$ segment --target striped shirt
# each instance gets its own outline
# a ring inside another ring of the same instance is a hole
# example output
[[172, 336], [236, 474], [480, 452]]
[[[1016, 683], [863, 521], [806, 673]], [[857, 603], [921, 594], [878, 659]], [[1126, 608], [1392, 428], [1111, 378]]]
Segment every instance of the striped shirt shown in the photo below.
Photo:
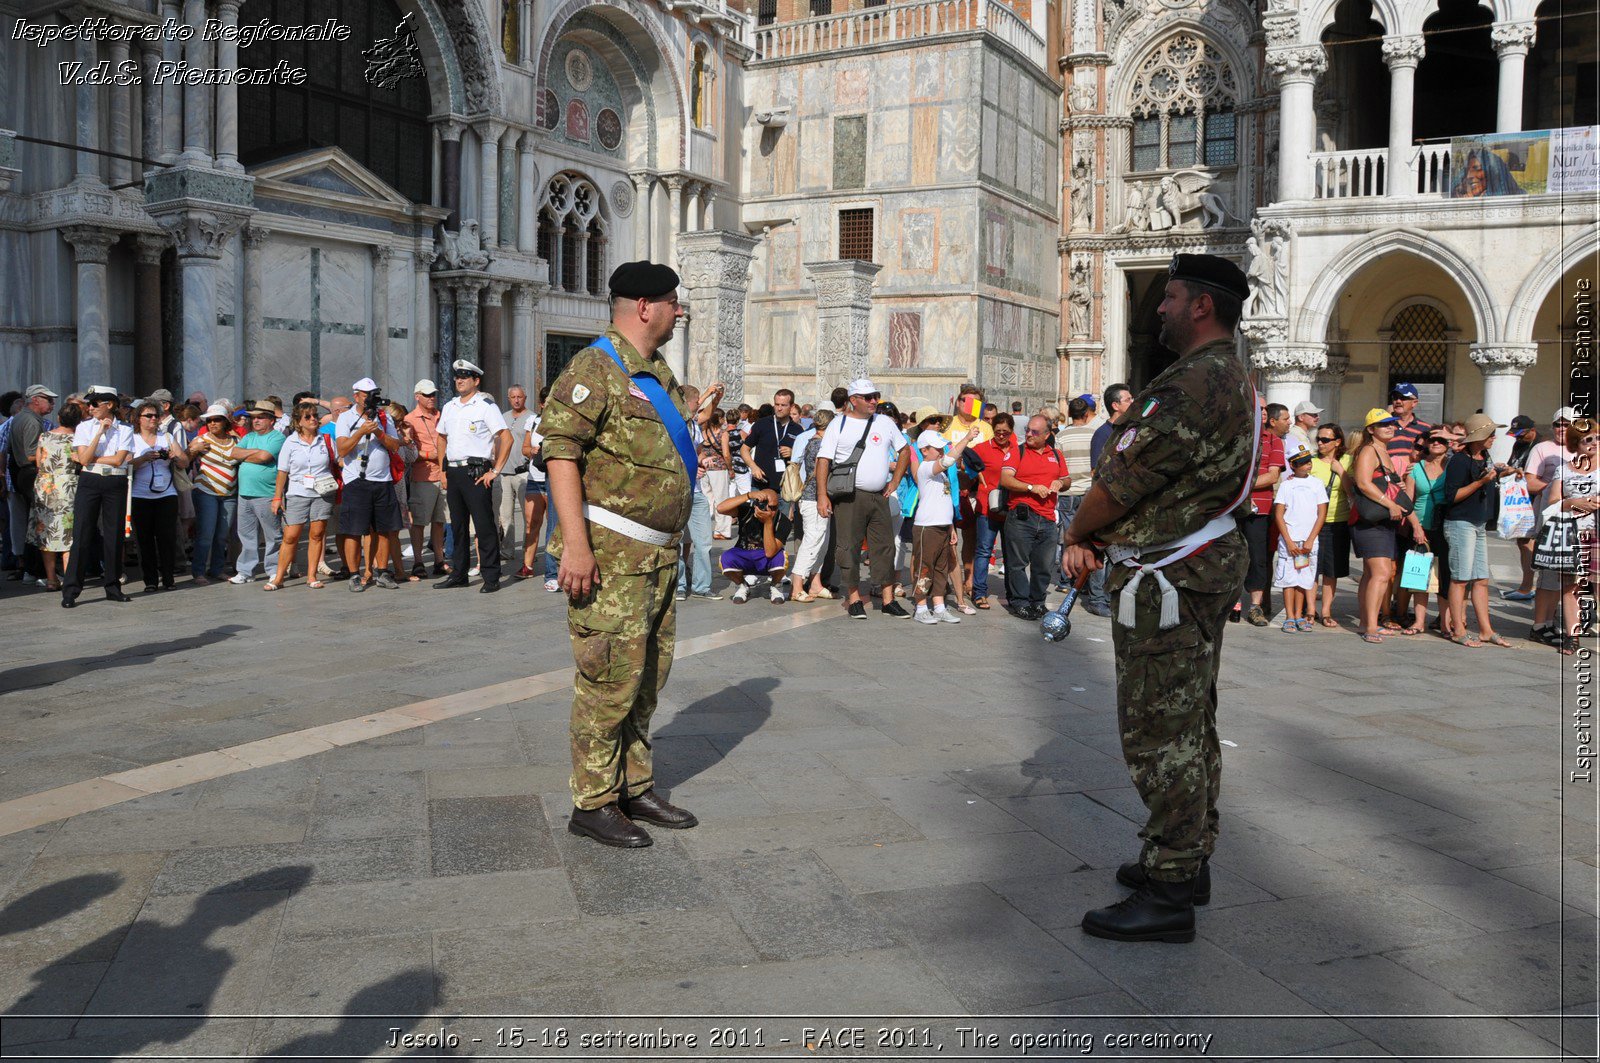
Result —
[[1413, 462], [1417, 442], [1437, 426], [1414, 417], [1411, 424], [1398, 427], [1387, 448], [1397, 473], [1404, 476]]
[[224, 440], [209, 433], [204, 437], [209, 445], [199, 459], [194, 480], [195, 487], [212, 496], [229, 497], [235, 493], [240, 459], [234, 457], [237, 441], [231, 437]]

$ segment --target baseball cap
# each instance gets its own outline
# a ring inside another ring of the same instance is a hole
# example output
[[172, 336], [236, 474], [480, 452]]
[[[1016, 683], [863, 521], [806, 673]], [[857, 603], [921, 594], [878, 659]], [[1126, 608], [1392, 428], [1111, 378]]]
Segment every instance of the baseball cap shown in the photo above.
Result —
[[47, 397], [53, 399], [58, 398], [57, 394], [52, 391], [42, 384], [35, 384], [28, 387], [24, 394], [24, 398], [31, 399], [37, 397]]
[[946, 442], [942, 435], [936, 431], [930, 430], [925, 430], [917, 437], [916, 444], [918, 448], [930, 447], [942, 449]]
[[1305, 414], [1312, 414], [1319, 415], [1324, 412], [1322, 408], [1318, 407], [1313, 403], [1309, 401], [1302, 401], [1296, 405], [1293, 411], [1293, 416], [1298, 417]]
[[1094, 396], [1088, 393], [1084, 393], [1076, 397], [1086, 403], [1090, 409], [1097, 409], [1097, 402]]
[[1390, 390], [1390, 398], [1400, 397], [1410, 399], [1416, 399], [1420, 396], [1418, 390], [1414, 384], [1408, 383], [1400, 383], [1394, 385]]
[[352, 390], [370, 393], [380, 390], [378, 385], [371, 377], [363, 377], [355, 382], [352, 386]]
[[848, 384], [848, 392], [849, 396], [879, 394], [879, 389], [869, 378], [859, 378]]
[[1464, 422], [1465, 432], [1463, 442], [1475, 442], [1490, 438], [1495, 434], [1496, 429], [1507, 426], [1498, 424], [1489, 416], [1478, 412], [1467, 417]]
[[420, 379], [414, 386], [414, 393], [428, 395], [437, 394], [437, 388], [434, 382], [430, 379]]
[[150, 394], [149, 398], [159, 402], [171, 402], [175, 400], [170, 390], [162, 388], [155, 391]]
[[1398, 423], [1398, 418], [1394, 417], [1386, 408], [1370, 408], [1365, 417], [1364, 424], [1367, 428], [1375, 425], [1389, 423]]
[[1575, 408], [1568, 406], [1563, 406], [1555, 412], [1551, 419], [1552, 424], [1561, 421], [1566, 421], [1570, 422], [1578, 419], [1579, 415]]
[[1525, 431], [1531, 430], [1536, 428], [1536, 424], [1532, 418], [1526, 415], [1518, 415], [1511, 420], [1509, 427], [1509, 432], [1513, 434], [1518, 434]]

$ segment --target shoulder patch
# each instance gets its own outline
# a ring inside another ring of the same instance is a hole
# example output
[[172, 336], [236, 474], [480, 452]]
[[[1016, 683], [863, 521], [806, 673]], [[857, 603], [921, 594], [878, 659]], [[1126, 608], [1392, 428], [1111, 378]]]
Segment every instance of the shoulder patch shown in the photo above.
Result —
[[589, 388], [582, 384], [575, 384], [572, 388], [571, 397], [571, 401], [574, 405], [581, 404], [588, 399], [591, 393]]
[[1135, 437], [1137, 431], [1136, 427], [1129, 427], [1120, 438], [1115, 446], [1116, 452], [1121, 452], [1127, 449], [1132, 443]]

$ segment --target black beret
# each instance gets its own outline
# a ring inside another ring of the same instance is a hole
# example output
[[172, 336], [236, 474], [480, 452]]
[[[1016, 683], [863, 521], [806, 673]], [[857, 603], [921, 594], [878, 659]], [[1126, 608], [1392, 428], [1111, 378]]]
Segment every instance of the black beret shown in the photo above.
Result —
[[1249, 288], [1244, 272], [1230, 260], [1215, 255], [1178, 253], [1174, 255], [1169, 266], [1169, 279], [1188, 281], [1204, 284], [1232, 294], [1241, 300], [1248, 296]]
[[680, 277], [671, 267], [647, 261], [626, 262], [616, 268], [610, 277], [609, 284], [611, 295], [627, 298], [655, 298], [673, 293], [680, 284]]

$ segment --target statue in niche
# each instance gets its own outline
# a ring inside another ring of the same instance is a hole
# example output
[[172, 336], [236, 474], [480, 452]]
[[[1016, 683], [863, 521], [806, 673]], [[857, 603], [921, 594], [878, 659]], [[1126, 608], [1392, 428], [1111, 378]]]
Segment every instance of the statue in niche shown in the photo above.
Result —
[[1087, 337], [1089, 333], [1089, 315], [1091, 304], [1089, 263], [1081, 258], [1072, 268], [1069, 275], [1069, 334], [1073, 337]]
[[1071, 217], [1070, 228], [1075, 231], [1087, 230], [1092, 228], [1093, 195], [1092, 172], [1089, 156], [1085, 153], [1077, 153], [1071, 170], [1072, 184], [1070, 195], [1071, 199]]
[[1252, 223], [1252, 236], [1247, 239], [1246, 247], [1250, 257], [1246, 272], [1247, 281], [1250, 289], [1243, 306], [1245, 316], [1253, 318], [1284, 318], [1287, 293], [1287, 266], [1288, 248], [1287, 241], [1281, 233], [1268, 231], [1259, 219]]
[[506, 61], [515, 63], [520, 61], [520, 49], [519, 44], [520, 34], [518, 6], [521, 0], [502, 0], [502, 49]]

